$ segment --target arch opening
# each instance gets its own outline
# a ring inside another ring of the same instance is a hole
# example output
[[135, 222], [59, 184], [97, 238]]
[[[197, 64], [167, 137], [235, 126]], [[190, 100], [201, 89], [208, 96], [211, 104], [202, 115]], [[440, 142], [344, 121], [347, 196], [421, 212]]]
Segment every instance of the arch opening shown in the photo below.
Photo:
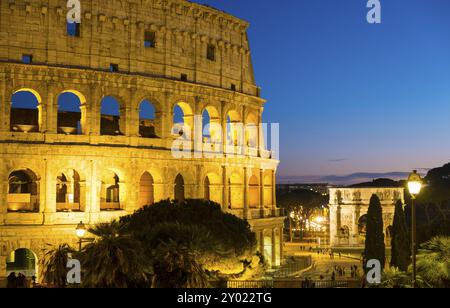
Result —
[[222, 138], [221, 135], [222, 128], [221, 127], [219, 113], [216, 108], [211, 106], [207, 106], [204, 110], [202, 114], [202, 139], [203, 143], [209, 143], [216, 144], [220, 143]]
[[13, 132], [22, 132], [26, 133], [33, 132], [38, 132], [40, 128], [40, 114], [39, 107], [42, 101], [40, 95], [35, 91], [31, 89], [22, 89], [17, 91], [12, 95], [11, 99], [10, 122], [10, 130]]
[[84, 211], [84, 205], [81, 201], [81, 197], [85, 192], [83, 187], [81, 187], [79, 174], [74, 169], [69, 169], [63, 171], [58, 174], [56, 182], [56, 200], [57, 212], [80, 212]]
[[174, 194], [174, 200], [180, 202], [186, 201], [185, 200], [185, 185], [183, 177], [181, 174], [178, 174], [175, 179]]
[[21, 170], [15, 171], [10, 174], [8, 178], [8, 193], [7, 198], [8, 208], [8, 212], [39, 212], [39, 187], [36, 174], [30, 170], [26, 169], [27, 170]]
[[173, 121], [172, 134], [175, 136], [184, 136], [184, 138], [190, 140], [192, 135], [192, 131], [194, 126], [194, 117], [192, 109], [187, 103], [180, 102], [175, 105], [173, 111]]
[[115, 173], [111, 171], [105, 171], [102, 176], [101, 185], [101, 202], [100, 207], [101, 211], [116, 211], [121, 209], [120, 198], [120, 181], [119, 176]]
[[79, 135], [83, 134], [84, 125], [81, 123], [85, 123], [84, 114], [81, 109], [81, 106], [85, 104], [86, 100], [82, 94], [76, 91], [65, 91], [58, 96], [58, 106], [57, 125], [58, 133], [69, 135]]
[[259, 201], [259, 183], [258, 178], [254, 175], [252, 175], [249, 180], [249, 200], [248, 198], [250, 208], [257, 208], [260, 206]]
[[154, 105], [148, 100], [143, 100], [140, 105], [139, 110], [139, 133], [141, 137], [148, 138], [157, 138], [156, 125], [156, 110]]
[[124, 119], [121, 115], [121, 106], [117, 99], [111, 96], [107, 96], [102, 99], [101, 106], [101, 113], [100, 134], [103, 135], [115, 136], [123, 134], [125, 126]]
[[7, 287], [15, 288], [27, 288], [31, 287], [32, 281], [38, 281], [38, 259], [36, 254], [32, 250], [24, 248], [19, 248], [10, 253], [6, 259], [6, 273], [9, 279], [7, 280], [16, 285], [10, 285]]
[[238, 112], [233, 110], [227, 113], [227, 118], [226, 116], [227, 121], [226, 130], [227, 128], [226, 137], [227, 137], [226, 144], [232, 146], [239, 146], [242, 144], [242, 140], [243, 124], [241, 120], [241, 118]]
[[154, 202], [154, 181], [153, 177], [150, 173], [146, 172], [141, 176], [139, 186], [139, 191], [138, 206], [141, 208], [145, 206], [152, 205]]

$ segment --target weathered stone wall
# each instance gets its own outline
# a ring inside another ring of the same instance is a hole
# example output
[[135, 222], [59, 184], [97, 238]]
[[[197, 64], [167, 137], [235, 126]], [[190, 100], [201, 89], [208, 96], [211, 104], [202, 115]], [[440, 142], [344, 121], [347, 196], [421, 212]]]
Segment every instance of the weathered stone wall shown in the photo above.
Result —
[[[78, 223], [94, 224], [132, 213], [140, 207], [143, 194], [149, 195], [148, 188], [142, 189], [141, 180], [146, 172], [151, 178], [152, 201], [175, 198], [176, 176], [182, 175], [185, 198], [202, 198], [206, 196], [222, 205], [223, 210], [248, 220], [257, 234], [260, 248], [271, 265], [278, 266], [282, 255], [282, 233], [283, 219], [276, 207], [275, 176], [278, 163], [265, 148], [261, 122], [264, 101], [255, 85], [246, 35], [247, 23], [216, 10], [180, 0], [81, 1], [83, 11], [80, 37], [69, 37], [66, 32], [66, 1], [60, 0], [0, 1], [0, 277], [6, 275], [6, 258], [14, 249], [29, 248], [42, 260], [44, 245], [76, 241], [74, 230]], [[33, 173], [37, 205], [36, 212], [10, 211], [10, 177], [16, 170]], [[31, 92], [38, 101], [38, 125], [28, 132], [11, 125], [12, 96], [21, 91]], [[65, 134], [59, 129], [58, 108], [60, 95], [67, 92], [75, 94], [80, 102], [81, 134]], [[181, 106], [184, 114], [185, 130], [191, 130], [184, 146], [195, 149], [195, 153], [216, 151], [221, 157], [209, 157], [193, 154], [188, 158], [176, 158], [171, 151], [174, 141], [180, 137], [172, 133], [175, 105]], [[57, 191], [61, 184], [58, 175], [67, 171], [78, 176], [80, 210], [71, 212], [58, 210]], [[120, 105], [120, 135], [101, 135], [102, 100], [108, 96], [114, 97]], [[106, 184], [101, 178], [107, 170], [118, 177], [118, 208], [114, 211], [101, 209]], [[157, 138], [143, 138], [139, 131], [140, 122], [139, 113], [141, 104], [146, 99], [155, 107], [154, 127]], [[204, 141], [201, 127], [192, 127], [194, 116], [201, 117], [205, 109], [222, 131], [214, 140]], [[243, 130], [229, 145], [227, 130], [237, 131], [236, 123], [255, 125], [256, 130]], [[156, 48], [144, 48], [144, 31], [154, 31], [156, 35]], [[208, 44], [216, 47], [215, 62], [205, 58]], [[33, 54], [33, 64], [19, 63], [23, 54]], [[107, 72], [111, 63], [119, 64], [119, 73]], [[179, 80], [181, 74], [188, 74], [187, 82]], [[231, 84], [236, 85], [236, 91], [229, 88]], [[250, 143], [249, 135], [255, 136]]]
[[[248, 27], [248, 23], [214, 9], [182, 0], [163, 1], [159, 0], [110, 0], [106, 1], [90, 0], [81, 0], [81, 18], [80, 37], [67, 36], [66, 30], [67, 0], [6, 0], [0, 2], [0, 60], [20, 62], [23, 54], [33, 55], [33, 62], [55, 66], [77, 67], [98, 70], [109, 70], [111, 63], [117, 64], [120, 71], [172, 78], [179, 80], [182, 74], [186, 74], [188, 81], [229, 89], [233, 83], [237, 90], [252, 95], [259, 94], [254, 79], [246, 31]], [[156, 36], [156, 44], [154, 48], [144, 47], [145, 31], [155, 32]], [[207, 59], [207, 45], [215, 46], [216, 52], [215, 62]]]
[[377, 195], [381, 202], [383, 214], [383, 219], [385, 234], [385, 239], [386, 245], [390, 245], [390, 240], [389, 229], [392, 225], [395, 211], [395, 205], [399, 199], [404, 203], [404, 188], [329, 188], [330, 199], [329, 203], [330, 211], [330, 242], [332, 246], [364, 246], [365, 235], [360, 233], [359, 226], [360, 218], [367, 214], [371, 198], [373, 194]]

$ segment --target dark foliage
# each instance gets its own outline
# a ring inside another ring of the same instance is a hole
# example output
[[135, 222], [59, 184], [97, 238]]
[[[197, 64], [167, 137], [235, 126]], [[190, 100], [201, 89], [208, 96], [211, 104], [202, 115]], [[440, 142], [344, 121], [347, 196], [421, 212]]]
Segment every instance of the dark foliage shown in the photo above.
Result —
[[364, 255], [366, 260], [376, 259], [380, 261], [383, 269], [385, 264], [385, 248], [383, 226], [382, 209], [381, 204], [379, 199], [375, 194], [371, 198], [369, 207], [367, 215], [367, 230], [365, 244], [365, 250]]

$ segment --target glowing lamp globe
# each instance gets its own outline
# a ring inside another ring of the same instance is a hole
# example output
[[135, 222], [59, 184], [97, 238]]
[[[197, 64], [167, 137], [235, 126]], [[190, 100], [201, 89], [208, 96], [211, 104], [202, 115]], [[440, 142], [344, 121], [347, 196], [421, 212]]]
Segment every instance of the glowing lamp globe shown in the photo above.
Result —
[[415, 169], [414, 172], [409, 175], [408, 182], [408, 188], [411, 195], [414, 196], [418, 195], [420, 193], [422, 186], [422, 180], [420, 176]]
[[82, 221], [77, 225], [76, 229], [76, 233], [77, 237], [82, 238], [85, 236], [87, 230], [86, 227]]

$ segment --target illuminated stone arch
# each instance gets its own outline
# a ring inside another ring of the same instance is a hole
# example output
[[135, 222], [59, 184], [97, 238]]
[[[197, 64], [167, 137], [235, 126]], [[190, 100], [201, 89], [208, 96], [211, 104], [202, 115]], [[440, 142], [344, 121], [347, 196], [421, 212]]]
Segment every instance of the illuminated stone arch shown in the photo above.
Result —
[[27, 133], [32, 132], [39, 132], [43, 126], [43, 118], [41, 104], [42, 106], [42, 98], [38, 91], [32, 88], [27, 88], [25, 87], [14, 90], [11, 96], [10, 115], [10, 130], [14, 132], [23, 132]]
[[174, 103], [171, 109], [172, 115], [172, 135], [176, 136], [180, 136], [184, 135], [185, 139], [192, 140], [192, 136], [194, 127], [194, 114], [192, 106], [188, 103], [184, 101], [179, 101]]
[[154, 178], [151, 173], [150, 173], [146, 171], [141, 175], [139, 183], [138, 207], [141, 208], [145, 206], [152, 205], [155, 201], [155, 182]]
[[[60, 93], [57, 98], [57, 106], [58, 110], [57, 117], [57, 129], [58, 133], [63, 133], [68, 135], [73, 134], [78, 134], [78, 135], [86, 133], [87, 118], [86, 101], [86, 96], [79, 91], [71, 89], [72, 90], [65, 90]], [[62, 104], [66, 106], [61, 107]]]
[[229, 208], [232, 209], [243, 209], [244, 207], [244, 193], [243, 176], [244, 175], [237, 172], [232, 172], [228, 180], [228, 192]]
[[180, 174], [177, 174], [174, 180], [174, 200], [179, 202], [183, 202], [186, 198], [185, 191], [185, 181], [183, 176], [179, 173]]
[[223, 203], [222, 202], [222, 188], [221, 177], [217, 174], [213, 172], [208, 172], [204, 178], [203, 183], [203, 198], [206, 200], [215, 202], [219, 204]]
[[7, 206], [7, 212], [39, 212], [40, 198], [40, 178], [36, 172], [28, 168], [18, 168], [10, 171], [8, 174], [8, 183]]
[[258, 147], [258, 132], [259, 122], [258, 117], [255, 112], [251, 112], [246, 116], [245, 127], [245, 145], [251, 148], [255, 148]]
[[202, 137], [203, 143], [220, 143], [222, 139], [222, 131], [220, 114], [219, 109], [210, 104], [203, 108], [202, 113]]
[[227, 137], [226, 144], [229, 145], [237, 146], [242, 145], [243, 131], [244, 127], [243, 126], [242, 118], [239, 112], [235, 109], [231, 109], [226, 112], [226, 130], [227, 128], [226, 137]]
[[273, 170], [265, 170], [264, 173], [263, 181], [261, 184], [261, 188], [263, 189], [264, 199], [264, 206], [269, 207], [273, 205], [273, 192], [274, 188], [273, 181]]
[[120, 210], [122, 205], [121, 202], [121, 178], [118, 173], [111, 169], [104, 169], [101, 173], [101, 178], [100, 201], [100, 211], [107, 211]]
[[259, 181], [257, 176], [256, 175], [252, 175], [249, 179], [248, 186], [248, 192], [249, 194], [248, 199], [249, 207], [252, 208], [259, 208], [260, 206], [260, 202]]
[[126, 107], [122, 100], [118, 96], [114, 95], [106, 95], [101, 98], [100, 104], [100, 135], [109, 135], [114, 136], [126, 134]]
[[84, 179], [82, 179], [78, 171], [74, 169], [66, 168], [57, 173], [56, 180], [56, 208], [57, 212], [81, 212], [85, 210], [86, 202], [86, 188]]
[[162, 106], [158, 99], [149, 94], [145, 94], [140, 96], [137, 106], [138, 113], [139, 129], [139, 136], [146, 138], [158, 138], [162, 136], [161, 117], [162, 119]]
[[12, 273], [19, 274], [23, 274], [27, 278], [29, 283], [34, 278], [37, 282], [39, 279], [39, 269], [40, 259], [35, 251], [39, 250], [34, 250], [27, 245], [13, 245], [17, 246], [10, 251], [7, 255], [6, 260], [6, 275], [8, 276]]

